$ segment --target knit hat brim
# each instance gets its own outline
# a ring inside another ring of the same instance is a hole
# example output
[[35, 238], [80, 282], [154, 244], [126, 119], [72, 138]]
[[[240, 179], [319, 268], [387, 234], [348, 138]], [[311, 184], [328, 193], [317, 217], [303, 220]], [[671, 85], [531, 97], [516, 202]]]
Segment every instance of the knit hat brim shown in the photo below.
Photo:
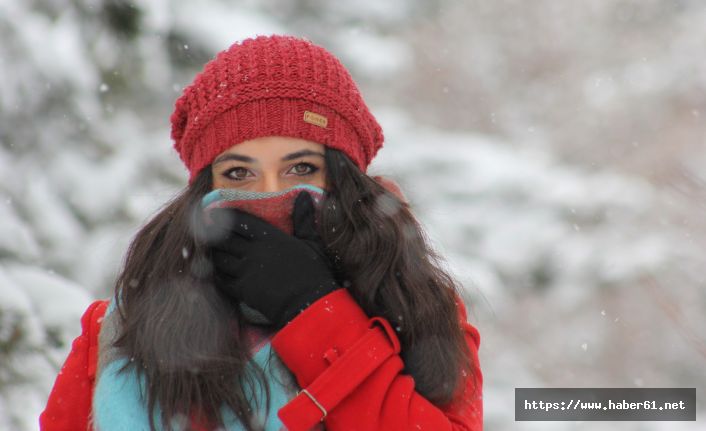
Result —
[[[358, 144], [362, 139], [347, 120], [331, 108], [305, 99], [285, 98], [261, 98], [239, 104], [235, 107], [217, 115], [200, 131], [202, 135], [189, 137], [199, 141], [200, 145], [194, 145], [192, 154], [186, 164], [192, 166], [189, 182], [193, 181], [200, 171], [211, 163], [214, 152], [219, 154], [236, 144], [256, 138], [268, 136], [284, 136], [304, 139], [315, 142], [346, 152], [362, 172], [366, 172], [368, 155], [363, 152], [366, 146]], [[319, 121], [312, 121], [308, 118], [325, 119], [325, 126]]]

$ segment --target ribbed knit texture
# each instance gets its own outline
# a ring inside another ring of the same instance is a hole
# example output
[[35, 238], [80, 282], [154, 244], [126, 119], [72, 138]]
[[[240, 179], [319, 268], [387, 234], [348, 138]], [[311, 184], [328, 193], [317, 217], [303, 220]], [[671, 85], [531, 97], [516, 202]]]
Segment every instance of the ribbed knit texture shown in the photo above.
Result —
[[[384, 139], [381, 127], [369, 110], [350, 74], [336, 57], [323, 48], [307, 40], [285, 35], [271, 35], [245, 39], [220, 52], [204, 68], [176, 101], [175, 110], [171, 117], [173, 144], [190, 173], [189, 184], [219, 154], [237, 143], [263, 136], [284, 136], [306, 139], [343, 151], [364, 172], [382, 145]], [[326, 125], [314, 124], [304, 120], [306, 111], [325, 117]]]

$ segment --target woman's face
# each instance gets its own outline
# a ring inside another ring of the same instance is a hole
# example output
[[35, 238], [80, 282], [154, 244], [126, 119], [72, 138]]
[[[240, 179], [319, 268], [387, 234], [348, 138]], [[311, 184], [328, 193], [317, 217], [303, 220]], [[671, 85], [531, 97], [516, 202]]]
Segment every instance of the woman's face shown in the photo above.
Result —
[[217, 156], [211, 165], [213, 181], [212, 188], [235, 188], [252, 191], [263, 192], [279, 191], [298, 184], [311, 184], [325, 189], [325, 172], [324, 145], [311, 141], [298, 138], [275, 136], [268, 136], [245, 141], [234, 145]]

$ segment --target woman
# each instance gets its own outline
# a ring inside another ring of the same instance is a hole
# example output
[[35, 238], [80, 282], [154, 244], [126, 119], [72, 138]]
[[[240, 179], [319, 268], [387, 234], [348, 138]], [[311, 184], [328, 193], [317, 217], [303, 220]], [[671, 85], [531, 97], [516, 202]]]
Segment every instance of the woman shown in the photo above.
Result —
[[[174, 146], [190, 173], [188, 186], [137, 233], [129, 249], [111, 301], [94, 301], [82, 318], [83, 329], [59, 375], [40, 420], [42, 429], [185, 429], [470, 430], [482, 430], [482, 377], [478, 360], [479, 333], [469, 322], [455, 282], [444, 270], [398, 188], [392, 182], [364, 174], [383, 141], [382, 130], [364, 102], [348, 71], [332, 54], [306, 40], [273, 34], [240, 41], [210, 60], [177, 101], [171, 120]], [[248, 211], [231, 204], [205, 211], [213, 194], [226, 191], [258, 197], [291, 198], [279, 210], [292, 225], [291, 234], [271, 224], [256, 204]]]

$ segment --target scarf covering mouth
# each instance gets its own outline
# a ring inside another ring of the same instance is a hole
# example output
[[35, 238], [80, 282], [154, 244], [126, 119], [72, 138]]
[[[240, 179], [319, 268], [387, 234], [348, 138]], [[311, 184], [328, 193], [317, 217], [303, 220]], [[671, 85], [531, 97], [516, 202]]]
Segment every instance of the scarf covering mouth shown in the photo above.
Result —
[[[233, 188], [215, 189], [203, 196], [201, 203], [205, 223], [212, 223], [210, 212], [217, 208], [237, 208], [262, 219], [290, 235], [294, 234], [293, 229], [292, 215], [294, 203], [299, 193], [305, 192], [310, 194], [313, 199], [315, 208], [319, 210], [325, 194], [324, 190], [316, 186], [308, 184], [299, 184], [283, 190], [272, 192], [259, 192], [235, 189]], [[257, 325], [271, 325], [269, 319], [256, 310], [240, 301], [239, 307], [243, 316], [249, 323]], [[318, 214], [317, 210], [314, 222], [318, 225]]]
[[[258, 192], [229, 188], [215, 189], [208, 193], [202, 198], [201, 205], [206, 223], [211, 223], [210, 212], [216, 208], [237, 208], [262, 219], [290, 235], [293, 234], [292, 212], [296, 198], [302, 191], [310, 194], [317, 209], [321, 206], [325, 193], [323, 189], [310, 184], [299, 184], [283, 190], [272, 192]], [[316, 221], [318, 225], [318, 212], [317, 210]]]

